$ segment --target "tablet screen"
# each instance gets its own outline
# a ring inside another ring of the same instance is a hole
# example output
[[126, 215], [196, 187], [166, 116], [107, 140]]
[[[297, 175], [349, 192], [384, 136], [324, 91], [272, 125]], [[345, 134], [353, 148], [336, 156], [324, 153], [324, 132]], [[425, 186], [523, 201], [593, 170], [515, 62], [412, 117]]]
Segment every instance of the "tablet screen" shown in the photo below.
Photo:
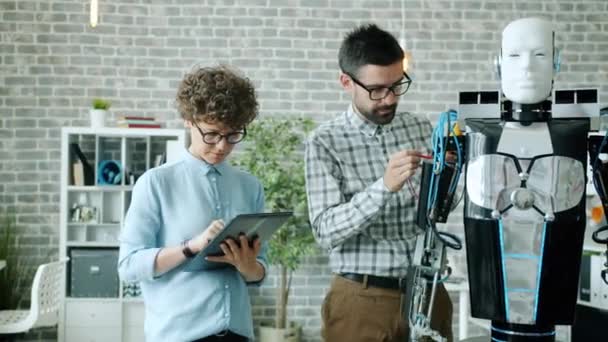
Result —
[[280, 228], [287, 220], [293, 216], [293, 212], [279, 212], [277, 213], [266, 213], [242, 214], [237, 216], [225, 226], [225, 227], [205, 248], [186, 264], [184, 269], [187, 271], [195, 271], [218, 268], [231, 267], [231, 265], [223, 263], [212, 262], [205, 260], [205, 256], [213, 256], [224, 255], [219, 245], [226, 240], [231, 238], [239, 242], [239, 235], [245, 234], [250, 242], [257, 237], [263, 242], [268, 240], [276, 230]]

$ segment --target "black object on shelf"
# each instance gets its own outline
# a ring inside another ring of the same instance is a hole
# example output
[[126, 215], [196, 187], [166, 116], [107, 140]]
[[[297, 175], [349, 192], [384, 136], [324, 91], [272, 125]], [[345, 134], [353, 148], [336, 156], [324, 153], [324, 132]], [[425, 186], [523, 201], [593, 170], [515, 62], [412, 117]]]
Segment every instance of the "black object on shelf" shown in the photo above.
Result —
[[[94, 185], [94, 170], [84, 154], [77, 143], [70, 143], [70, 149], [73, 155], [70, 162], [73, 169], [73, 185], [83, 185], [87, 186]], [[79, 171], [77, 170], [82, 166], [82, 174], [78, 176]], [[82, 177], [80, 180], [77, 178]]]

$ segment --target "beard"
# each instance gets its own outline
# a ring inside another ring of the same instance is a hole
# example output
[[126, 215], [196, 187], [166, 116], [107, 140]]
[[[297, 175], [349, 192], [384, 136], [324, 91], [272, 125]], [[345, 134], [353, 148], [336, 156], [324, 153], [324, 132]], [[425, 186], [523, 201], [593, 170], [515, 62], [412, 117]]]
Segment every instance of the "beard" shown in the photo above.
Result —
[[379, 125], [385, 125], [390, 123], [394, 119], [396, 112], [397, 104], [387, 106], [383, 106], [368, 110], [362, 110], [357, 108], [359, 112], [364, 118], [373, 123]]

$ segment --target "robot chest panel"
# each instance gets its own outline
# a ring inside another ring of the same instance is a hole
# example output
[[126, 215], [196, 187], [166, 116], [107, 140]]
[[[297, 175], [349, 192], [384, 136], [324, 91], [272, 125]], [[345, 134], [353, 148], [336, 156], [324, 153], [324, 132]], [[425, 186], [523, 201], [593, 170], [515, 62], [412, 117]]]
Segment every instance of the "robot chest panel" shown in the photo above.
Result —
[[[545, 217], [550, 219], [555, 213], [570, 209], [578, 204], [584, 195], [585, 185], [585, 165], [580, 161], [568, 156], [556, 155], [553, 148], [550, 132], [546, 123], [536, 123], [523, 127], [517, 123], [505, 123], [494, 152], [486, 147], [470, 154], [467, 166], [467, 193], [469, 201], [482, 208], [492, 210], [494, 216], [501, 215], [510, 210], [523, 211], [534, 210], [541, 220]], [[478, 146], [483, 147], [488, 137], [477, 138]]]

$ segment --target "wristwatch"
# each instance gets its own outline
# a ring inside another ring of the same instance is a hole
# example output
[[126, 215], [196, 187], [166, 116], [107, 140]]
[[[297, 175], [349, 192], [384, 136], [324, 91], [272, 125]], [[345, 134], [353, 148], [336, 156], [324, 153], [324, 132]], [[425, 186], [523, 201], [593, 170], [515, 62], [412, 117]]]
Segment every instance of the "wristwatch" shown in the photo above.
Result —
[[182, 247], [182, 252], [186, 258], [193, 258], [196, 254], [192, 251], [188, 245], [188, 243], [190, 240], [191, 239], [186, 239], [181, 243]]

